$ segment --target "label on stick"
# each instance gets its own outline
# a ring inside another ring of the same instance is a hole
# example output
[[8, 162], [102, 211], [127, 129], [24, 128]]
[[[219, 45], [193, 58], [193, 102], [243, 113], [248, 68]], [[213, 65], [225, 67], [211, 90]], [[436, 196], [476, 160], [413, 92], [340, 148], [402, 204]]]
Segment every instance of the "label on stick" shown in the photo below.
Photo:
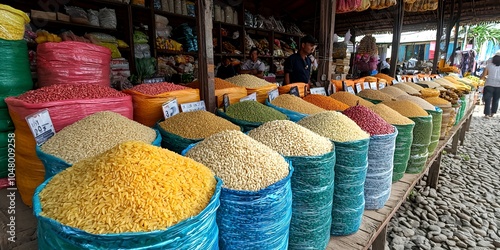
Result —
[[206, 108], [205, 103], [202, 99], [202, 101], [186, 103], [181, 105], [182, 112], [186, 112], [201, 111], [201, 110], [206, 111]]
[[176, 98], [173, 99], [168, 101], [163, 104], [162, 107], [163, 112], [164, 116], [165, 119], [169, 118], [179, 113], [178, 103]]
[[55, 129], [52, 122], [48, 109], [45, 109], [28, 116], [25, 118], [28, 124], [38, 146], [42, 145], [42, 144], [55, 135]]
[[311, 88], [310, 91], [311, 94], [315, 94], [322, 95], [326, 96], [327, 94], [325, 90], [325, 88], [321, 87], [314, 87], [316, 88]]
[[247, 101], [257, 101], [257, 97], [256, 92], [253, 93], [245, 97], [240, 99], [240, 102]]
[[275, 90], [272, 90], [268, 92], [268, 96], [269, 102], [271, 102], [279, 96], [279, 90], [277, 89], [273, 89]]

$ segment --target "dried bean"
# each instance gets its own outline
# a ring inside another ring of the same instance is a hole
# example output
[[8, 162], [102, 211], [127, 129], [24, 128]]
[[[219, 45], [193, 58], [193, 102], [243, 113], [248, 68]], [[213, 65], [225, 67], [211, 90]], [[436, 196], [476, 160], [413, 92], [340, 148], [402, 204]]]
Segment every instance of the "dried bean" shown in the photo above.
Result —
[[369, 107], [373, 106], [374, 104], [355, 95], [347, 92], [335, 92], [337, 93], [333, 93], [330, 97], [341, 102], [346, 104], [351, 107], [359, 104], [364, 106]]
[[419, 97], [413, 96], [401, 96], [396, 98], [398, 100], [407, 100], [412, 102], [416, 104], [425, 110], [435, 110], [435, 109], [434, 105], [431, 104], [423, 99]]
[[236, 130], [240, 131], [240, 127], [207, 111], [197, 111], [193, 112], [183, 112], [169, 118], [164, 121], [159, 123], [160, 127], [169, 132], [189, 139], [201, 139], [225, 130]]
[[356, 124], [371, 135], [377, 135], [390, 134], [394, 133], [394, 127], [388, 123], [373, 111], [366, 107], [358, 105], [358, 106], [351, 107], [343, 112], [349, 118], [356, 122]]
[[188, 89], [188, 87], [171, 83], [165, 82], [161, 83], [145, 84], [141, 84], [133, 87], [131, 90], [133, 90], [147, 95], [151, 95], [153, 96], [158, 95], [162, 93], [170, 92], [178, 90]]
[[293, 95], [287, 94], [283, 94], [285, 95], [280, 95], [271, 102], [273, 105], [290, 110], [304, 114], [314, 114], [318, 113], [323, 112], [326, 110], [324, 109], [319, 107], [306, 101], [305, 101], [298, 97]]
[[248, 88], [255, 88], [266, 87], [273, 83], [271, 83], [264, 80], [255, 76], [247, 74], [242, 74], [229, 78], [227, 78], [226, 81], [230, 82], [236, 85]]
[[408, 118], [402, 115], [393, 109], [390, 108], [384, 104], [381, 103], [369, 108], [376, 113], [381, 117], [387, 122], [390, 124], [397, 125], [405, 125], [414, 124], [414, 122]]
[[256, 101], [245, 101], [230, 105], [225, 114], [231, 117], [237, 119], [250, 122], [261, 122], [261, 123], [270, 121], [279, 120], [287, 120], [287, 116], [280, 112], [272, 108], [260, 103]]
[[402, 115], [408, 117], [419, 117], [428, 116], [428, 114], [426, 111], [416, 104], [410, 101], [406, 100], [403, 100], [399, 101], [390, 101], [384, 102], [382, 103], [395, 110]]
[[298, 122], [298, 124], [305, 127], [318, 134], [328, 138], [334, 141], [340, 142], [355, 141], [369, 138], [369, 134], [364, 131], [352, 120], [346, 116], [339, 112], [333, 111], [328, 111], [309, 116], [302, 119]]
[[358, 92], [358, 96], [369, 99], [373, 100], [384, 101], [393, 100], [393, 97], [378, 90], [366, 89], [364, 90], [362, 90], [359, 94]]
[[317, 106], [326, 110], [343, 111], [349, 107], [348, 105], [329, 97], [321, 95], [315, 94], [311, 94], [306, 96], [302, 99]]

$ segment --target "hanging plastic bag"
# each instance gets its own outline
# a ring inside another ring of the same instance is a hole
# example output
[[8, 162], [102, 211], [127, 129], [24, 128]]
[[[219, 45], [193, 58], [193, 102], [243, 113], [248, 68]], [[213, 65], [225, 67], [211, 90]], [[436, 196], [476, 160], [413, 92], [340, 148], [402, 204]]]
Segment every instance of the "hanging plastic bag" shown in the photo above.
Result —
[[413, 173], [411, 174], [421, 173], [423, 170], [427, 161], [429, 154], [428, 148], [430, 143], [432, 131], [432, 115], [422, 117], [415, 117], [409, 118], [415, 122], [415, 126], [413, 130], [413, 140], [411, 149], [410, 158], [407, 168], [406, 173]]
[[13, 40], [15, 41], [22, 40], [25, 33], [25, 26], [30, 23], [30, 19], [27, 14], [22, 11], [0, 3], [0, 20], [2, 20], [2, 29], [0, 29], [0, 39]]
[[413, 131], [415, 124], [411, 124], [407, 125], [393, 125], [398, 129], [398, 134], [396, 138], [395, 150], [394, 155], [394, 166], [392, 182], [396, 182], [403, 177], [407, 167], [410, 156], [412, 141], [413, 143]]
[[441, 134], [442, 118], [443, 114], [443, 110], [438, 107], [436, 107], [435, 111], [427, 110], [427, 111], [432, 117], [432, 129], [431, 140], [428, 148], [429, 154], [429, 155], [433, 154], [435, 150], [439, 143], [439, 141]]

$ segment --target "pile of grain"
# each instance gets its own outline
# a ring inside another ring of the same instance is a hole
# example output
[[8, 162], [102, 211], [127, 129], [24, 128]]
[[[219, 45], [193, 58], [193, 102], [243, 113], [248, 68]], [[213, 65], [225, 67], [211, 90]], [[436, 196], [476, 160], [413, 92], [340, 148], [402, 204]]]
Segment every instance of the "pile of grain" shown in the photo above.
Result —
[[347, 105], [351, 107], [354, 106], [358, 105], [358, 104], [366, 107], [370, 107], [374, 105], [374, 104], [355, 95], [347, 92], [337, 92], [330, 95], [330, 97]]
[[169, 118], [164, 121], [159, 123], [160, 127], [166, 131], [188, 139], [202, 139], [222, 131], [229, 130], [235, 130], [240, 131], [240, 127], [224, 119], [206, 111], [196, 111], [192, 112], [183, 112]]
[[394, 87], [395, 86], [399, 84], [394, 84], [396, 85], [386, 87], [380, 90], [380, 91], [393, 97], [394, 98], [395, 98], [402, 95], [409, 95], [406, 92], [398, 88]]
[[428, 114], [426, 111], [416, 104], [410, 101], [406, 100], [403, 100], [399, 101], [391, 101], [383, 102], [383, 104], [396, 111], [402, 115], [406, 117], [417, 117], [428, 116]]
[[392, 96], [382, 92], [378, 90], [366, 89], [364, 90], [362, 90], [359, 94], [358, 92], [358, 96], [369, 99], [373, 100], [384, 101], [388, 101], [393, 99], [393, 97]]
[[302, 99], [317, 106], [326, 110], [342, 111], [350, 107], [346, 104], [329, 97], [321, 95], [315, 94], [311, 94], [306, 96]]
[[434, 105], [431, 104], [425, 100], [419, 97], [413, 96], [401, 96], [395, 99], [400, 100], [407, 100], [412, 102], [418, 105], [425, 110], [435, 110], [435, 109]]
[[285, 95], [280, 95], [271, 102], [273, 105], [286, 109], [300, 113], [305, 114], [315, 114], [320, 113], [325, 111], [325, 109], [321, 108], [302, 99], [296, 96], [288, 94], [283, 94]]
[[388, 123], [374, 112], [370, 109], [366, 107], [358, 105], [358, 106], [351, 107], [342, 113], [354, 121], [355, 121], [358, 126], [362, 129], [367, 132], [371, 135], [379, 135], [390, 134], [394, 133], [394, 127]]
[[236, 85], [247, 88], [255, 88], [266, 87], [273, 84], [255, 76], [248, 74], [242, 74], [229, 78], [227, 78], [226, 81], [230, 82]]
[[389, 108], [389, 107], [382, 103], [381, 103], [369, 108], [376, 113], [381, 117], [387, 122], [394, 125], [405, 125], [414, 124], [414, 122], [410, 119], [402, 115], [393, 109]]
[[334, 141], [340, 142], [355, 141], [369, 138], [369, 134], [364, 131], [352, 120], [346, 116], [341, 113], [332, 111], [325, 112], [310, 116], [304, 118], [299, 121], [298, 124], [305, 127], [314, 132], [320, 135], [328, 138]]
[[227, 108], [226, 113], [229, 117], [245, 121], [262, 123], [270, 121], [279, 120], [287, 120], [287, 116], [280, 112], [272, 108], [260, 103], [256, 101], [245, 101], [237, 103], [231, 105]]

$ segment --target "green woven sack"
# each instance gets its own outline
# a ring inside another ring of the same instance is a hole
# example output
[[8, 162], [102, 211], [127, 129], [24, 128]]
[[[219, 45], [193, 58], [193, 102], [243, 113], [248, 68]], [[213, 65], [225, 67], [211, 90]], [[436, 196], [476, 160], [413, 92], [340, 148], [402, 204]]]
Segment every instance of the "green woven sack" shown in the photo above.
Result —
[[264, 123], [256, 122], [250, 122], [233, 118], [229, 116], [221, 110], [217, 109], [216, 114], [217, 115], [241, 127], [242, 131], [245, 133], [249, 131], [262, 125]]
[[440, 136], [441, 136], [442, 119], [443, 111], [439, 108], [437, 106], [435, 111], [427, 110], [428, 114], [432, 115], [432, 125], [433, 123], [432, 129], [431, 140], [428, 148], [429, 154], [431, 156], [434, 152], [439, 143]]
[[409, 118], [415, 122], [415, 126], [413, 130], [413, 141], [412, 143], [410, 157], [406, 171], [406, 173], [416, 174], [417, 173], [421, 173], [425, 167], [429, 153], [428, 149], [431, 140], [432, 130], [432, 117], [433, 116], [429, 115], [424, 117], [415, 117]]
[[408, 125], [393, 125], [398, 129], [398, 134], [396, 138], [396, 143], [394, 155], [394, 162], [393, 160], [394, 165], [392, 181], [396, 182], [401, 179], [406, 171], [410, 157], [411, 148], [413, 140], [413, 130], [416, 124], [410, 124]]
[[0, 108], [0, 132], [3, 132], [10, 131], [14, 130], [14, 125], [11, 119], [7, 108]]

